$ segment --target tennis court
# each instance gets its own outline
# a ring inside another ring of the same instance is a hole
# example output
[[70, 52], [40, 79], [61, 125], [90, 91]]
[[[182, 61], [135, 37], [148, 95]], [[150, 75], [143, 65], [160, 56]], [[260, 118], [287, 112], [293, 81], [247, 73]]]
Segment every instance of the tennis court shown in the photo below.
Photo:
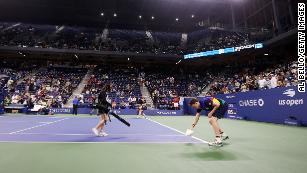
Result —
[[0, 128], [1, 141], [22, 142], [91, 142], [124, 143], [206, 143], [206, 141], [193, 137], [186, 136], [181, 132], [173, 128], [161, 124], [153, 120], [129, 118], [130, 123], [133, 123], [132, 127], [125, 126], [116, 119], [111, 119], [111, 122], [108, 122], [109, 126], [106, 126], [106, 129], [110, 135], [105, 137], [99, 137], [93, 136], [91, 129], [97, 122], [97, 117], [80, 117], [64, 116], [60, 117], [48, 116], [8, 116], [0, 119], [1, 124], [3, 124]]
[[126, 127], [114, 118], [106, 127], [106, 131], [110, 134], [106, 137], [96, 137], [91, 134], [91, 127], [96, 124], [97, 117], [85, 116], [80, 117], [66, 116], [0, 116], [0, 164], [1, 172], [8, 172], [12, 173], [23, 172], [39, 173], [44, 172], [61, 172], [122, 172], [220, 172], [224, 171], [231, 172], [303, 172], [307, 158], [307, 150], [302, 150], [307, 144], [307, 129], [303, 128], [283, 126], [271, 124], [232, 120], [222, 120], [221, 123], [231, 138], [222, 148], [207, 147], [206, 141], [214, 139], [211, 130], [204, 116], [195, 132], [195, 137], [184, 136], [183, 132], [190, 124], [192, 116], [164, 117], [150, 117], [150, 119], [138, 119], [128, 116], [127, 120], [131, 123], [132, 127]]

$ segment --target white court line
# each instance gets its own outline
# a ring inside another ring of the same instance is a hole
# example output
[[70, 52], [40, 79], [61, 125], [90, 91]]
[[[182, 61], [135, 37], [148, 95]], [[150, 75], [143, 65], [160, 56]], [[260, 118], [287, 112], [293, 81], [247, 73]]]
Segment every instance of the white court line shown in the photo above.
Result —
[[[156, 121], [149, 118], [146, 119], [148, 120], [155, 123], [167, 128], [177, 132], [181, 134], [185, 135], [185, 133], [169, 126], [162, 124]], [[191, 136], [192, 138], [202, 142], [204, 143], [208, 143], [210, 142], [201, 139], [194, 136]]]
[[168, 142], [149, 142], [151, 141], [145, 142], [119, 142], [121, 141], [113, 142], [108, 141], [88, 142], [64, 142], [66, 141], [60, 142], [42, 141], [0, 141], [0, 143], [26, 143], [35, 144], [39, 143], [44, 144], [199, 144], [203, 142], [172, 142], [174, 141]]
[[[15, 134], [9, 133], [0, 133], [0, 135], [46, 135], [63, 136], [95, 136], [91, 133], [77, 134], [73, 134], [57, 133], [13, 133]], [[186, 135], [181, 135], [167, 134], [163, 135], [149, 134], [108, 134], [111, 136], [149, 136], [166, 137], [177, 137], [184, 136]]]
[[[46, 118], [54, 119], [67, 118], [70, 116], [65, 116], [57, 117], [53, 116], [49, 116]], [[44, 117], [42, 116], [36, 116], [39, 117]], [[72, 116], [69, 117], [72, 118]]]
[[68, 118], [64, 118], [59, 120], [58, 120], [42, 124], [27, 128], [16, 131], [9, 133], [10, 134], [14, 134], [25, 131], [40, 127], [52, 124], [63, 121], [67, 119], [70, 119]]

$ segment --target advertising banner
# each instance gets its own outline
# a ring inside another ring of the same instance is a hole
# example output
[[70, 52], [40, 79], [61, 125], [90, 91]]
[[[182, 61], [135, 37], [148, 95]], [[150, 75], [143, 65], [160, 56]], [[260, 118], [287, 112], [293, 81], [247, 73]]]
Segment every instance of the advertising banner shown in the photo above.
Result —
[[[297, 87], [293, 86], [294, 87], [287, 87], [264, 90], [260, 90], [230, 94], [226, 94], [216, 95], [215, 97], [225, 100], [229, 104], [229, 108], [226, 117], [229, 118], [243, 119], [255, 121], [268, 122], [281, 124], [289, 122], [296, 122], [300, 125], [307, 125], [307, 107], [306, 103], [307, 99], [307, 94], [298, 92]], [[193, 114], [196, 112], [192, 108], [185, 104], [185, 109], [186, 107], [185, 113], [189, 114]], [[200, 100], [204, 97], [199, 97]], [[188, 98], [185, 102], [188, 103]]]

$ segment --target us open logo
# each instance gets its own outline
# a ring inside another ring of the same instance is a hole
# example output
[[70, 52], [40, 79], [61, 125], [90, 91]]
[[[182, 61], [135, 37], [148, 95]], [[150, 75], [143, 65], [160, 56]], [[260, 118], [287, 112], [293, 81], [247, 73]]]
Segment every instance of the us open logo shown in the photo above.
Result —
[[289, 89], [285, 91], [284, 90], [283, 95], [287, 95], [289, 97], [294, 97], [295, 95], [296, 94], [294, 89]]
[[[303, 105], [304, 101], [302, 97], [301, 99], [279, 99], [278, 101], [278, 105], [281, 106], [296, 106]], [[296, 93], [294, 89], [288, 89], [286, 90], [282, 93], [282, 94], [292, 98], [296, 95]]]

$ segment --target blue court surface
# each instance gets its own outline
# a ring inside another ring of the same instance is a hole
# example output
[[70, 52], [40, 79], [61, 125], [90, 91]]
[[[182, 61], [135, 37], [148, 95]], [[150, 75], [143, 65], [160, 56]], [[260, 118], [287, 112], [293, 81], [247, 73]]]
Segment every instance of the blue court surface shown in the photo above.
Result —
[[105, 137], [97, 137], [92, 134], [91, 128], [97, 124], [98, 118], [97, 116], [87, 117], [60, 116], [39, 116], [23, 115], [21, 116], [4, 116], [0, 117], [0, 141], [3, 142], [88, 142], [88, 143], [92, 142], [121, 143], [119, 142], [128, 143], [205, 143], [207, 142], [195, 137], [185, 136], [182, 132], [149, 119], [126, 118], [131, 123], [131, 127], [126, 126], [116, 119], [112, 118], [112, 122], [108, 122], [105, 131], [110, 135]]
[[92, 134], [91, 129], [98, 121], [98, 116], [51, 116], [15, 115], [8, 114], [0, 117], [0, 172], [7, 173], [95, 173], [107, 172], [112, 173], [124, 172], [129, 173], [143, 172], [158, 173], [217, 172], [239, 173], [237, 172], [260, 173], [305, 173], [307, 151], [303, 149], [307, 144], [306, 128], [302, 128], [262, 123], [224, 119], [219, 122], [231, 137], [222, 148], [208, 147], [207, 142], [201, 139], [211, 140], [214, 138], [212, 130], [205, 117], [202, 117], [195, 131], [195, 136], [202, 138], [185, 136], [182, 131], [188, 128], [194, 117], [189, 116], [153, 116], [148, 119], [136, 119], [134, 115], [124, 117], [131, 123], [131, 127], [126, 126], [114, 118], [106, 127], [107, 137], [97, 137]]

